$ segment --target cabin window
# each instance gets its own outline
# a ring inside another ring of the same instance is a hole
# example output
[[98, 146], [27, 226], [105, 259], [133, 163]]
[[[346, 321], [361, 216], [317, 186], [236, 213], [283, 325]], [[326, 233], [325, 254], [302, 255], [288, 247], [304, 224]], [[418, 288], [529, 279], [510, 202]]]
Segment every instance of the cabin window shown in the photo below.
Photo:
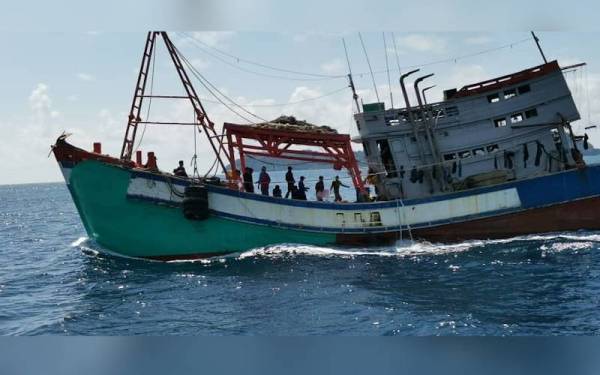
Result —
[[530, 118], [538, 116], [538, 113], [536, 108], [533, 108], [526, 111], [525, 112], [525, 116], [526, 118]]
[[400, 120], [398, 119], [390, 119], [386, 122], [388, 126], [396, 126], [400, 125]]
[[511, 123], [518, 123], [524, 120], [523, 115], [522, 113], [516, 113], [511, 115]]
[[380, 213], [378, 212], [371, 212], [370, 215], [370, 224], [374, 226], [380, 226], [382, 225]]
[[498, 151], [499, 150], [499, 146], [496, 144], [492, 144], [494, 145], [488, 145], [486, 148], [487, 152], [490, 153], [494, 153]]
[[381, 161], [387, 173], [387, 177], [395, 177], [397, 176], [395, 163], [393, 157], [388, 141], [385, 139], [377, 141], [377, 145], [379, 150]]
[[508, 99], [515, 97], [517, 94], [515, 89], [504, 90], [504, 98], [505, 100]]
[[531, 89], [529, 85], [527, 84], [528, 85], [523, 85], [518, 87], [518, 93], [521, 94], [527, 93], [531, 91]]
[[454, 153], [449, 153], [451, 154], [446, 154], [444, 155], [444, 159], [445, 161], [449, 161], [457, 159], [457, 155]]
[[472, 156], [472, 154], [470, 150], [466, 150], [464, 151], [458, 153], [458, 154], [461, 159], [463, 159], [468, 158]]
[[507, 122], [505, 118], [497, 118], [499, 119], [495, 119], [494, 122], [495, 127], [505, 127], [507, 124]]
[[500, 101], [500, 98], [498, 93], [497, 93], [486, 96], [489, 103], [495, 103]]
[[357, 223], [362, 223], [363, 221], [362, 214], [360, 213], [354, 213], [354, 221]]
[[479, 147], [481, 148], [477, 148], [473, 149], [473, 155], [476, 156], [482, 156], [486, 153], [483, 147]]

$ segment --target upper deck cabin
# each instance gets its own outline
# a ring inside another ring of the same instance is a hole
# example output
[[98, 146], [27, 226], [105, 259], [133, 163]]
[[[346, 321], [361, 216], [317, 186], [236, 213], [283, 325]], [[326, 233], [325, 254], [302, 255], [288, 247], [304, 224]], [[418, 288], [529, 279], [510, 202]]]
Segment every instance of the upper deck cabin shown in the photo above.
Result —
[[420, 106], [414, 103], [402, 109], [385, 109], [383, 103], [363, 105], [363, 112], [355, 115], [360, 136], [354, 140], [363, 144], [371, 174], [376, 175], [377, 194], [383, 199], [423, 197], [555, 172], [573, 167], [578, 159], [569, 125], [580, 117], [560, 67], [556, 61], [508, 75], [450, 90], [444, 91], [444, 101]]

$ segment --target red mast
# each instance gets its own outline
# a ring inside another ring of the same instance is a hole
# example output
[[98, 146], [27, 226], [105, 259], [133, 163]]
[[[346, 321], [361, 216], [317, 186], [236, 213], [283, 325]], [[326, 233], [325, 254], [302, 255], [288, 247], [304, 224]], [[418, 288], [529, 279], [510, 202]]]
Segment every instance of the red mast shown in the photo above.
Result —
[[[203, 128], [220, 165], [225, 173], [227, 168], [220, 156], [221, 151], [225, 154], [226, 159], [230, 159], [223, 145], [221, 138], [217, 133], [214, 127], [214, 123], [210, 120], [195, 90], [183, 65], [177, 49], [171, 41], [166, 32], [159, 32], [155, 31], [148, 33], [140, 70], [133, 99], [121, 153], [121, 160], [127, 161], [131, 160], [138, 124], [183, 125], [194, 125]], [[186, 96], [175, 96], [145, 95], [146, 86], [150, 64], [155, 46], [157, 36], [161, 36], [163, 40], [185, 90]], [[144, 121], [140, 116], [143, 100], [145, 98], [156, 98], [185, 99], [189, 100], [195, 111], [197, 123], [165, 122], [160, 122]]]

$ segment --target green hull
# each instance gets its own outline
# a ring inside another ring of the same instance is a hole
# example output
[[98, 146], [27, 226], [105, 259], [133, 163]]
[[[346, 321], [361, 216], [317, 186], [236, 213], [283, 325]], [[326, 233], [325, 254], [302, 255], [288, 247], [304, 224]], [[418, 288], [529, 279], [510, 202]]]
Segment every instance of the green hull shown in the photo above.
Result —
[[335, 242], [336, 235], [283, 229], [260, 225], [256, 225], [215, 217], [202, 221], [192, 221], [185, 219], [180, 208], [126, 198], [130, 177], [129, 170], [95, 161], [89, 160], [77, 164], [73, 167], [69, 179], [70, 190], [89, 237], [112, 252], [127, 256], [163, 259], [194, 258], [244, 251], [254, 248], [281, 243], [296, 243], [321, 245]]

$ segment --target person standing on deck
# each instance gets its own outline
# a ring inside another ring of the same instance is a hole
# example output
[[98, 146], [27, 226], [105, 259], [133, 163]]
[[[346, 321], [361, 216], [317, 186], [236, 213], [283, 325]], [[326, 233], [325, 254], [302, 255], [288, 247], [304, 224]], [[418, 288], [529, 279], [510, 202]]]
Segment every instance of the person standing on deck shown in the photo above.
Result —
[[295, 180], [292, 171], [292, 167], [288, 165], [288, 170], [285, 176], [286, 181], [288, 186], [285, 198], [289, 198], [287, 197], [292, 194], [293, 189], [295, 185]]
[[324, 187], [324, 183], [323, 176], [319, 176], [319, 179], [315, 186], [315, 190], [316, 196], [317, 201], [323, 201]]
[[303, 176], [301, 176], [298, 184], [299, 196], [301, 200], [307, 200], [306, 192], [307, 190], [308, 192], [309, 188], [305, 187], [304, 183], [305, 177]]
[[174, 168], [173, 173], [175, 176], [184, 177], [188, 177], [188, 176], [184, 167], [184, 163], [181, 159], [179, 162], [179, 166], [175, 169]]
[[252, 172], [253, 174], [253, 169], [249, 167], [246, 167], [244, 172], [243, 175], [243, 179], [244, 189], [245, 191], [250, 193], [254, 193], [253, 180]]
[[339, 192], [340, 186], [342, 186], [347, 188], [350, 187], [344, 184], [339, 180], [339, 176], [336, 176], [334, 181], [332, 183], [330, 188], [334, 191], [335, 198], [335, 202], [341, 202], [342, 198]]
[[258, 182], [256, 183], [259, 185], [261, 192], [262, 195], [268, 196], [269, 194], [269, 185], [271, 181], [271, 179], [269, 175], [266, 171], [266, 167], [264, 165], [261, 169], [261, 173], [260, 173]]

